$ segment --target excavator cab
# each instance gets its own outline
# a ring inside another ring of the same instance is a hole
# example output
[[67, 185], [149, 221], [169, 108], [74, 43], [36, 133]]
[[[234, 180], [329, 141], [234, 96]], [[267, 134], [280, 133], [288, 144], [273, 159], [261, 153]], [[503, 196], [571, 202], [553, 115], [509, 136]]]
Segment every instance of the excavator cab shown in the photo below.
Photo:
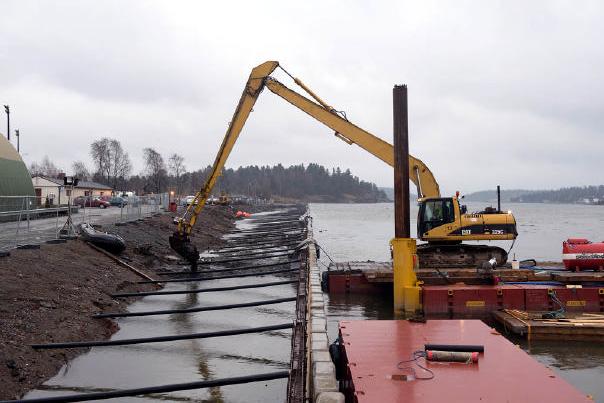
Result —
[[458, 207], [457, 201], [452, 198], [431, 198], [421, 200], [418, 213], [417, 228], [418, 238], [423, 239], [424, 235], [435, 228], [454, 223], [456, 218]]

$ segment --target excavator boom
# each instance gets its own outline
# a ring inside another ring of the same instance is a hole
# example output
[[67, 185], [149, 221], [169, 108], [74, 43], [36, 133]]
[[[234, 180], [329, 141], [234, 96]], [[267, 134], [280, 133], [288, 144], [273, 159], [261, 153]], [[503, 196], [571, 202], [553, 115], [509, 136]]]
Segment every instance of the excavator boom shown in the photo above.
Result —
[[[268, 61], [254, 68], [249, 77], [213, 165], [212, 170], [203, 187], [196, 195], [194, 199], [178, 222], [178, 229], [170, 238], [170, 244], [174, 250], [191, 262], [194, 267], [198, 259], [198, 251], [189, 241], [190, 234], [215, 184], [221, 173], [238, 137], [246, 122], [259, 95], [265, 87], [291, 104], [332, 129], [337, 137], [349, 144], [355, 144], [391, 166], [394, 166], [394, 150], [391, 144], [351, 123], [345, 116], [330, 106], [299, 80], [283, 69], [314, 101], [294, 91], [270, 76], [279, 66], [278, 61]], [[432, 172], [421, 160], [409, 155], [409, 178], [416, 185], [419, 200], [440, 198], [440, 190]], [[494, 237], [490, 232], [486, 238], [478, 238], [474, 234], [466, 239], [508, 239]], [[457, 216], [460, 220], [459, 225], [451, 221], [451, 228], [460, 227], [463, 223], [457, 206]], [[441, 235], [445, 240], [450, 239], [457, 243], [460, 241], [451, 234]], [[441, 238], [433, 238], [441, 242]]]
[[[339, 115], [336, 111], [324, 102], [298, 79], [293, 80], [319, 102], [317, 103], [290, 89], [269, 75], [280, 65], [277, 61], [268, 61], [254, 68], [250, 75], [215, 160], [210, 174], [201, 190], [196, 194], [194, 199], [178, 222], [178, 230], [170, 239], [171, 244], [174, 249], [190, 261], [197, 260], [198, 252], [189, 244], [188, 239], [195, 224], [219, 176], [259, 95], [265, 87], [274, 93], [335, 131], [336, 136], [349, 144], [356, 144], [391, 166], [394, 164], [394, 151], [392, 145], [355, 125]], [[418, 197], [439, 197], [440, 193], [438, 185], [432, 173], [422, 161], [410, 155], [409, 160], [410, 178], [418, 190]]]

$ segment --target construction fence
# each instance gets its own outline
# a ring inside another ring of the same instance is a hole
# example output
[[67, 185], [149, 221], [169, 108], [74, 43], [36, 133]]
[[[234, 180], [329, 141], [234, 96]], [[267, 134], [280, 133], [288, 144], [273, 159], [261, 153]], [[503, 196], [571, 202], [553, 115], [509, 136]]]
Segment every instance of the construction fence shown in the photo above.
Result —
[[61, 231], [70, 216], [72, 222], [76, 228], [82, 223], [105, 225], [122, 223], [140, 219], [168, 210], [170, 200], [168, 193], [143, 196], [135, 196], [123, 199], [121, 203], [110, 204], [108, 200], [103, 203], [93, 197], [81, 197], [67, 205], [47, 208], [40, 208], [38, 198], [34, 196], [0, 196], [0, 253], [16, 248], [31, 245], [38, 245], [54, 239], [59, 239]]

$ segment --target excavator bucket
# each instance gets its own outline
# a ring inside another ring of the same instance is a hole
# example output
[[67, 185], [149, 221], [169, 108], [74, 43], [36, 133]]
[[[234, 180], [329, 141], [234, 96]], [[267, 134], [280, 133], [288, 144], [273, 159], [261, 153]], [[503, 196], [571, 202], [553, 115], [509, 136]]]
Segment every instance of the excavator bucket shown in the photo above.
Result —
[[191, 243], [189, 238], [180, 234], [176, 232], [171, 236], [169, 238], [169, 243], [172, 249], [187, 261], [191, 264], [192, 271], [196, 271], [199, 258], [199, 253], [197, 247]]

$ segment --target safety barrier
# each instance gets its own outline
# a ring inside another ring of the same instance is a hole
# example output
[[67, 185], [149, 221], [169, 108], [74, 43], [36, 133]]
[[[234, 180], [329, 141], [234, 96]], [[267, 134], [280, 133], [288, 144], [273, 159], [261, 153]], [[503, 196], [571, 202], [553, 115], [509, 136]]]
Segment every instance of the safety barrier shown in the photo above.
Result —
[[125, 204], [107, 207], [90, 207], [98, 204], [92, 196], [82, 197], [74, 199], [69, 207], [65, 205], [45, 207], [38, 197], [32, 196], [0, 196], [0, 253], [5, 253], [11, 249], [33, 247], [49, 241], [60, 239], [60, 232], [67, 220], [70, 210], [72, 222], [76, 226], [84, 222], [97, 225], [120, 224], [141, 219], [168, 209], [169, 195], [165, 193], [152, 195], [124, 198]]

